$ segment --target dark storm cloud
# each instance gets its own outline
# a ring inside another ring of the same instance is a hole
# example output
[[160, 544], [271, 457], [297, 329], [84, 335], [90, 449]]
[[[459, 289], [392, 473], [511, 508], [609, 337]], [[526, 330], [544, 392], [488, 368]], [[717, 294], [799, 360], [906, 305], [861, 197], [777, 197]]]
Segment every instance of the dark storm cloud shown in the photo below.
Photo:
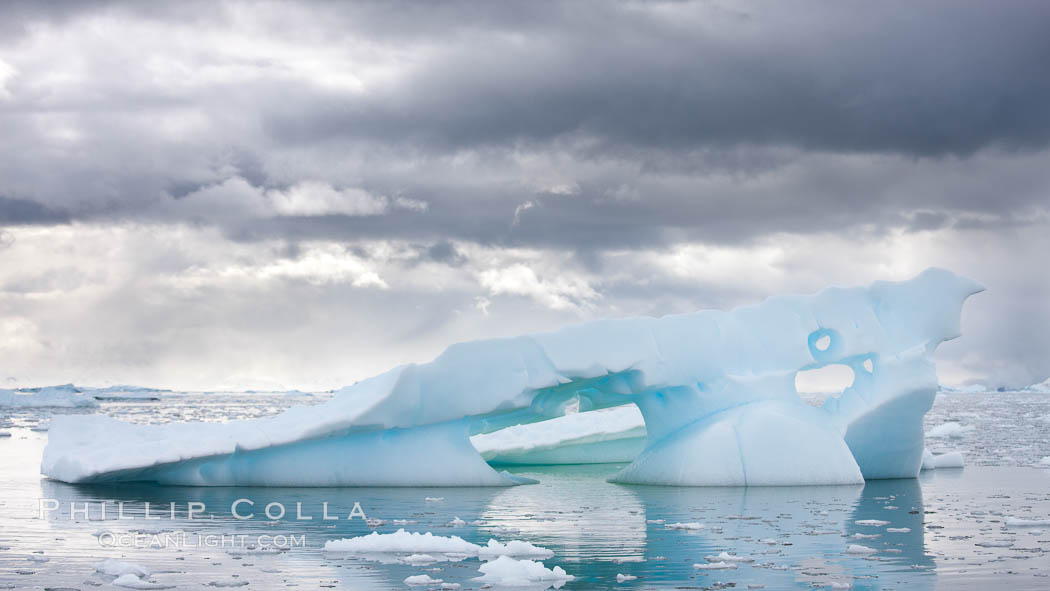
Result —
[[69, 216], [62, 212], [57, 211], [34, 201], [0, 196], [0, 225], [45, 224], [64, 223], [69, 221]]
[[[271, 59], [225, 53], [222, 46], [154, 48], [120, 58], [92, 49], [100, 41], [87, 34], [82, 55], [56, 56], [38, 68], [68, 59], [83, 66], [82, 81], [67, 91], [46, 93], [25, 80], [48, 73], [26, 69], [6, 83], [12, 99], [0, 106], [8, 130], [0, 171], [13, 189], [40, 204], [39, 222], [48, 208], [88, 219], [188, 219], [221, 225], [239, 240], [269, 237], [400, 237], [436, 241], [451, 238], [489, 243], [566, 246], [582, 249], [664, 243], [687, 239], [735, 242], [777, 231], [800, 232], [865, 224], [918, 229], [962, 211], [1007, 218], [1045, 203], [1046, 180], [1029, 169], [1013, 176], [1008, 155], [1044, 151], [1050, 136], [1050, 79], [1044, 72], [1050, 57], [1050, 7], [1043, 2], [979, 2], [787, 4], [639, 3], [453, 3], [265, 4], [13, 3], [7, 23], [20, 23], [24, 33], [5, 42], [17, 68], [18, 48], [39, 31], [74, 27], [83, 19], [114, 18], [129, 35], [159, 23], [181, 31], [231, 30], [266, 43], [365, 43], [381, 54], [410, 53], [394, 65], [397, 74], [356, 92], [302, 80], [289, 82]], [[305, 180], [360, 186], [380, 195], [402, 194], [431, 204], [425, 216], [404, 212], [365, 218], [323, 215], [290, 219], [236, 213], [219, 203], [220, 216], [167, 204], [237, 175], [263, 192]], [[835, 170], [836, 160], [808, 156], [839, 153], [903, 159], [903, 165], [877, 169], [891, 175], [913, 163], [929, 179], [920, 191], [901, 196], [893, 178], [867, 178], [864, 164]], [[959, 161], [981, 161], [989, 150], [1003, 157], [997, 197], [935, 180]], [[533, 172], [521, 167], [520, 156], [549, 159], [548, 168], [580, 185], [572, 195], [546, 195], [542, 187], [522, 186]], [[50, 148], [40, 122], [54, 119], [76, 128], [82, 148], [75, 151]], [[236, 82], [219, 75], [201, 84], [191, 74], [219, 66], [262, 73]], [[201, 118], [208, 126], [177, 140], [156, 122]], [[189, 83], [158, 83], [158, 67], [184, 59]], [[801, 161], [810, 168], [770, 190], [760, 178]], [[536, 204], [511, 225], [520, 204]], [[467, 165], [448, 166], [465, 154], [472, 156]], [[728, 174], [733, 182], [709, 182]]]
[[433, 145], [437, 149], [541, 142], [578, 133], [610, 145], [685, 148], [742, 144], [790, 145], [809, 149], [901, 152], [916, 155], [967, 154], [994, 143], [1009, 147], [1043, 147], [1050, 136], [1050, 80], [1044, 73], [1050, 50], [1046, 28], [1050, 23], [1050, 8], [1044, 3], [843, 3], [815, 6], [770, 3], [741, 9], [746, 14], [724, 15], [703, 5], [659, 11], [652, 5], [592, 4], [589, 11], [563, 11], [560, 19], [536, 28], [503, 25], [505, 29], [460, 31], [463, 39], [418, 67], [408, 79], [356, 100], [337, 94], [302, 97], [267, 114], [267, 129], [283, 141], [306, 142], [343, 137]]

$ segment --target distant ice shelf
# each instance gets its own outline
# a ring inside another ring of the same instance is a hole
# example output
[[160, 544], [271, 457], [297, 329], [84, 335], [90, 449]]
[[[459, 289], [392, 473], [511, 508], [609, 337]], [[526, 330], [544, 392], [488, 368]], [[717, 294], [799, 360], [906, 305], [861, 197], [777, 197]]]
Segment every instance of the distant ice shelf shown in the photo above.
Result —
[[[939, 388], [931, 356], [939, 343], [959, 336], [961, 308], [966, 298], [984, 289], [977, 282], [932, 268], [906, 282], [876, 282], [867, 287], [829, 288], [810, 296], [777, 296], [753, 306], [656, 318], [644, 317], [592, 321], [552, 332], [455, 344], [429, 363], [405, 365], [342, 389], [327, 403], [292, 408], [274, 417], [224, 423], [133, 425], [102, 416], [55, 416], [41, 468], [48, 477], [68, 482], [154, 481], [161, 484], [299, 486], [499, 486], [523, 482], [485, 462], [525, 463], [633, 457], [633, 462], [612, 478], [615, 482], [699, 486], [857, 484], [868, 478], [917, 477], [924, 452], [922, 421]], [[835, 364], [850, 367], [855, 380], [845, 391], [816, 408], [802, 401], [794, 385], [797, 373]], [[558, 421], [524, 430], [507, 428], [551, 419]], [[629, 413], [641, 413], [645, 434], [643, 438]], [[593, 411], [632, 404], [637, 410]]]

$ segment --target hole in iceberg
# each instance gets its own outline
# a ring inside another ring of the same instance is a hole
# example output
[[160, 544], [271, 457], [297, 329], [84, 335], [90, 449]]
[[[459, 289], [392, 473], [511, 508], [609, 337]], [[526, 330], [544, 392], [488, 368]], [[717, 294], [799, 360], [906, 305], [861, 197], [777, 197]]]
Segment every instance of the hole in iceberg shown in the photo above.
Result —
[[810, 404], [819, 405], [829, 397], [838, 398], [844, 390], [852, 385], [856, 377], [852, 368], [847, 365], [835, 363], [813, 369], [797, 371], [795, 378], [795, 387], [801, 398]]
[[821, 351], [827, 351], [831, 343], [831, 339], [830, 335], [825, 334], [817, 339], [814, 344], [817, 349]]

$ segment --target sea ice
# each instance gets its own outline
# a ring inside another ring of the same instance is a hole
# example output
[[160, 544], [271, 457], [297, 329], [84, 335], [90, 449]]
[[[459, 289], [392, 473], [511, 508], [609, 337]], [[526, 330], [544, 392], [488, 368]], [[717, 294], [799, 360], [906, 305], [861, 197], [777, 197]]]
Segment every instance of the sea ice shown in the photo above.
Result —
[[[524, 481], [490, 468], [468, 437], [490, 435], [503, 458], [523, 458], [543, 452], [548, 462], [565, 458], [565, 445], [591, 444], [592, 455], [600, 457], [615, 439], [601, 436], [580, 442], [555, 425], [548, 443], [504, 446], [515, 434], [498, 435], [500, 429], [561, 417], [569, 407], [580, 409], [580, 423], [588, 412], [633, 403], [644, 417], [644, 447], [631, 464], [611, 479], [617, 482], [680, 485], [765, 485], [858, 484], [866, 478], [916, 477], [924, 455], [922, 421], [939, 387], [931, 355], [940, 343], [959, 336], [961, 307], [967, 297], [984, 289], [977, 283], [934, 268], [905, 282], [876, 282], [867, 287], [829, 288], [811, 296], [777, 296], [753, 306], [656, 318], [643, 317], [593, 321], [552, 332], [455, 344], [430, 363], [405, 365], [340, 390], [327, 404], [294, 407], [275, 417], [219, 423], [136, 425], [101, 416], [59, 416], [54, 419], [42, 464], [44, 475], [67, 482], [149, 481], [183, 485], [356, 486], [377, 485], [479, 486], [520, 484]], [[853, 384], [818, 408], [806, 404], [795, 389], [796, 374], [836, 364], [846, 365], [854, 374]]]

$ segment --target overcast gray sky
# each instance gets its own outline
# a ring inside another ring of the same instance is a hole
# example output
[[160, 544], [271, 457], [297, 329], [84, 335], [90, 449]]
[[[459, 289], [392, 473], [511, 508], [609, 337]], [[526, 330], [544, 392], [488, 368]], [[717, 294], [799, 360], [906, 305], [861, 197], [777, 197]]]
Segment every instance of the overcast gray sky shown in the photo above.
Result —
[[876, 2], [250, 3], [3, 2], [0, 12], [0, 387], [74, 381], [86, 385], [134, 383], [182, 388], [250, 387], [325, 388], [340, 386], [406, 361], [426, 361], [454, 341], [548, 329], [593, 318], [674, 313], [758, 302], [768, 295], [910, 277], [928, 266], [942, 266], [977, 279], [989, 288], [966, 307], [962, 339], [943, 345], [938, 357], [942, 382], [1024, 386], [1050, 376], [1050, 4], [1042, 1], [980, 2]]

